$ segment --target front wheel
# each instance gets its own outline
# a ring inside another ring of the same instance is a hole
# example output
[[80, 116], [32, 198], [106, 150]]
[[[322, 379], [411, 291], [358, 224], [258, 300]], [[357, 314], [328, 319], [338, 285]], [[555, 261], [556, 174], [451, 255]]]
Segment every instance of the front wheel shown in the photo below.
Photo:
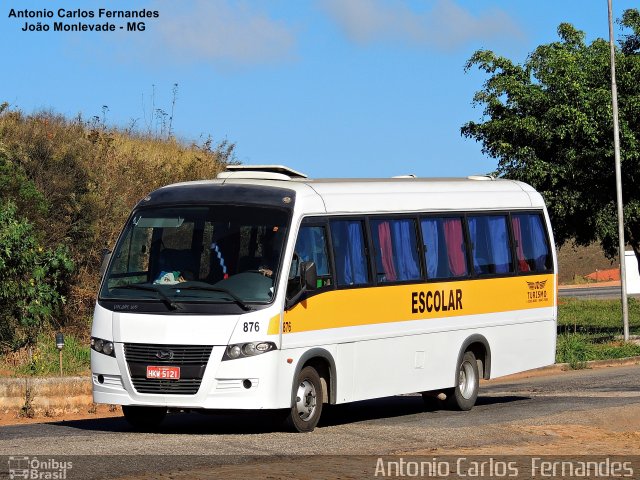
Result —
[[471, 409], [475, 404], [478, 395], [479, 383], [479, 370], [475, 355], [472, 352], [468, 351], [464, 353], [461, 363], [458, 365], [457, 382], [457, 386], [446, 391], [446, 398], [449, 408], [456, 410], [467, 411]]
[[163, 407], [127, 406], [123, 404], [122, 408], [124, 416], [128, 423], [136, 429], [145, 430], [151, 430], [157, 428], [164, 419], [165, 418], [167, 409]]
[[310, 432], [314, 430], [320, 418], [323, 406], [322, 397], [322, 387], [319, 375], [313, 367], [307, 366], [302, 369], [299, 374], [294, 389], [294, 402], [286, 421], [287, 426], [292, 430], [298, 432]]

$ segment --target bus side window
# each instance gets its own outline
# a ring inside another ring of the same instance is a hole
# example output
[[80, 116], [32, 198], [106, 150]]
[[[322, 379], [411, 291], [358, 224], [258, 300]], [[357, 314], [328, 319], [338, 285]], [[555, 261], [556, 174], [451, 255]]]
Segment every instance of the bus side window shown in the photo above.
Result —
[[[326, 230], [324, 226], [302, 226], [299, 231], [295, 247], [295, 256], [291, 264], [289, 276], [290, 280], [296, 279], [300, 276], [299, 268], [300, 262], [311, 261], [315, 262], [318, 279], [318, 289], [331, 284], [331, 274], [329, 264]], [[298, 284], [294, 281], [294, 285]]]
[[413, 219], [387, 219], [383, 220], [371, 220], [370, 225], [374, 248], [376, 256], [376, 271], [378, 282], [384, 283], [400, 281], [419, 280], [421, 276], [416, 237], [416, 225]]
[[531, 272], [544, 272], [552, 269], [552, 259], [548, 242], [540, 214], [512, 214], [512, 224], [516, 248], [517, 260], [519, 271], [524, 273]]
[[485, 215], [481, 216], [468, 216], [470, 240], [473, 247], [472, 254], [475, 273], [480, 275], [487, 274], [501, 274], [513, 272], [513, 264], [511, 256], [510, 242], [507, 227], [507, 220], [506, 216], [499, 215]]
[[362, 222], [358, 220], [334, 220], [330, 222], [331, 230], [331, 234], [335, 263], [337, 282], [338, 286], [342, 286], [361, 285], [369, 283], [370, 279], [367, 264], [363, 228]]
[[438, 218], [429, 217], [421, 219], [422, 236], [425, 252], [425, 257], [427, 265], [427, 278], [450, 278], [463, 277], [468, 275], [466, 256], [466, 249], [462, 225], [462, 219], [458, 217]]

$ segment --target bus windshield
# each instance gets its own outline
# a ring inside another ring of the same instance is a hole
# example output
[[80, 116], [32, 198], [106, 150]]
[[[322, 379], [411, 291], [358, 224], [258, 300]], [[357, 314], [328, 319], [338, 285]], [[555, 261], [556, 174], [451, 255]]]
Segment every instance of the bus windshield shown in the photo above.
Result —
[[251, 303], [268, 303], [272, 300], [281, 262], [281, 256], [289, 220], [289, 213], [280, 209], [226, 204], [203, 206], [177, 206], [140, 209], [133, 214], [125, 228], [113, 253], [100, 294], [102, 300], [153, 301], [164, 303], [169, 310], [189, 310], [189, 304], [214, 304], [233, 303], [248, 311]]

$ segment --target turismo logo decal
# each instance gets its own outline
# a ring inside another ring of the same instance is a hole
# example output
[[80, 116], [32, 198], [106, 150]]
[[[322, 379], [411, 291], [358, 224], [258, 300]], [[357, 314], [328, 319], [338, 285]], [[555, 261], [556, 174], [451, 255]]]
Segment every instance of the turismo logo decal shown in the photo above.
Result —
[[537, 281], [531, 282], [527, 281], [528, 287], [529, 288], [528, 295], [528, 303], [546, 302], [548, 300], [548, 296], [547, 292], [545, 288], [547, 280], [542, 281]]

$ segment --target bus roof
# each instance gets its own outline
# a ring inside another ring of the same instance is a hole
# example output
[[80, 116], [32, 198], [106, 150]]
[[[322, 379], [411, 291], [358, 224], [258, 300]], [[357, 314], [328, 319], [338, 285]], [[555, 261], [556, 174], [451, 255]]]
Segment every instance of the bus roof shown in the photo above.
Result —
[[191, 190], [196, 191], [218, 190], [221, 186], [242, 185], [255, 190], [255, 202], [260, 204], [260, 196], [268, 189], [285, 189], [295, 192], [295, 210], [303, 214], [334, 213], [338, 214], [390, 212], [435, 211], [459, 211], [544, 208], [544, 202], [541, 195], [530, 186], [522, 182], [485, 176], [457, 178], [384, 178], [350, 179], [346, 178], [330, 179], [310, 179], [300, 176], [290, 177], [278, 171], [276, 179], [268, 172], [256, 172], [252, 176], [245, 170], [238, 176], [229, 172], [217, 179], [188, 182], [161, 187], [161, 191], [178, 187], [184, 192]]

